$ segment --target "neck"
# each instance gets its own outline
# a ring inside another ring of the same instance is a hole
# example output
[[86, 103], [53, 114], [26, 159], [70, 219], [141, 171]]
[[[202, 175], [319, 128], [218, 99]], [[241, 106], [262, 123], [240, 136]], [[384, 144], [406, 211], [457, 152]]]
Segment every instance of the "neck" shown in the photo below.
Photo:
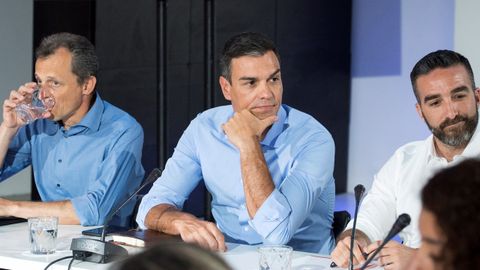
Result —
[[435, 137], [432, 138], [434, 138], [434, 142], [435, 150], [438, 156], [441, 157], [445, 158], [449, 163], [453, 160], [454, 156], [458, 155], [462, 153], [466, 147], [466, 145], [464, 146], [455, 147], [453, 146], [447, 145], [443, 143]]
[[84, 98], [83, 99], [82, 103], [78, 109], [71, 114], [71, 115], [60, 121], [63, 127], [67, 130], [81, 121], [85, 115], [86, 115], [93, 105], [94, 101], [95, 103], [96, 96], [86, 95], [82, 97]]

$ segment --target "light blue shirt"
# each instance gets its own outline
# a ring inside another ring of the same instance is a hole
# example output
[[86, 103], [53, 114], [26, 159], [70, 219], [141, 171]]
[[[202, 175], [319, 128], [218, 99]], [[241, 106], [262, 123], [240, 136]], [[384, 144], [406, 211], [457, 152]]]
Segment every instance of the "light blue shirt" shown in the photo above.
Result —
[[[144, 172], [141, 162], [141, 157], [143, 141], [143, 131], [140, 125], [127, 113], [102, 100], [97, 93], [95, 102], [83, 119], [77, 124], [66, 130], [56, 122], [45, 119], [38, 120], [28, 125], [21, 127], [11, 143], [3, 167], [0, 172], [0, 181], [5, 179], [32, 164], [36, 186], [42, 201], [52, 201], [71, 200], [77, 215], [83, 225], [101, 225], [108, 214], [114, 208], [140, 185], [143, 178]], [[116, 215], [110, 224], [123, 225], [128, 225], [135, 202], [132, 202]]]
[[334, 245], [332, 229], [335, 188], [333, 176], [334, 158], [334, 142], [329, 132], [311, 116], [282, 104], [278, 114], [278, 119], [268, 132], [261, 145], [271, 176], [275, 185], [275, 189], [251, 219], [247, 211], [241, 173], [239, 151], [228, 139], [220, 126], [233, 116], [232, 106], [223, 106], [208, 110], [198, 115], [190, 124], [180, 139], [172, 157], [168, 160], [163, 174], [154, 184], [140, 205], [137, 221], [141, 228], [145, 228], [145, 217], [150, 209], [159, 204], [169, 204], [181, 209], [186, 198], [203, 178], [207, 188], [212, 195], [212, 212], [218, 227], [225, 235], [226, 241], [253, 244], [289, 244], [296, 250], [329, 254]]

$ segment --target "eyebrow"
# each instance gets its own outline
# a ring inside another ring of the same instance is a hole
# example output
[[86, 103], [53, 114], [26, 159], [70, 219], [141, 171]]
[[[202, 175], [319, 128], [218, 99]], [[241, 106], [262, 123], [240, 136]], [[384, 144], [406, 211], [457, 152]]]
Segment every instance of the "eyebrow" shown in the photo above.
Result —
[[[464, 86], [460, 86], [450, 91], [451, 94], [455, 94], [461, 92], [468, 92], [468, 87]], [[429, 95], [424, 97], [424, 103], [428, 102], [429, 101], [437, 98], [440, 97], [440, 94], [435, 94], [433, 95]]]
[[278, 69], [272, 73], [268, 78], [269, 79], [273, 78], [274, 77], [279, 73], [280, 73], [280, 69]]
[[[239, 80], [242, 81], [255, 81], [259, 79], [256, 77], [240, 77]], [[269, 74], [268, 80], [272, 78], [278, 74], [279, 72], [280, 74], [280, 69], [275, 70], [270, 76]]]

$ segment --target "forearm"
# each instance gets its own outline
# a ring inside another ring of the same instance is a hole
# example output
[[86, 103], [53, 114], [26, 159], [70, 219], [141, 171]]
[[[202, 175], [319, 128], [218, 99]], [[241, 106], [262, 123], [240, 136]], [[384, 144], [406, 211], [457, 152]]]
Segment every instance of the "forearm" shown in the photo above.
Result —
[[6, 216], [12, 216], [24, 218], [39, 216], [55, 216], [59, 217], [59, 223], [64, 224], [80, 224], [80, 221], [75, 212], [73, 205], [70, 201], [42, 202], [11, 201], [5, 200], [2, 199], [2, 204], [4, 207]]
[[3, 167], [4, 162], [7, 151], [10, 144], [18, 129], [7, 128], [4, 124], [3, 122], [0, 126], [0, 167]]
[[250, 217], [253, 218], [258, 210], [269, 196], [275, 188], [261, 148], [260, 143], [256, 142], [240, 150], [240, 157], [242, 177], [247, 209]]
[[145, 219], [145, 226], [149, 229], [155, 230], [169, 234], [175, 235], [179, 235], [180, 233], [177, 226], [175, 226], [179, 221], [196, 219], [196, 217], [190, 214], [180, 211], [172, 205], [166, 204], [160, 204], [150, 209]]

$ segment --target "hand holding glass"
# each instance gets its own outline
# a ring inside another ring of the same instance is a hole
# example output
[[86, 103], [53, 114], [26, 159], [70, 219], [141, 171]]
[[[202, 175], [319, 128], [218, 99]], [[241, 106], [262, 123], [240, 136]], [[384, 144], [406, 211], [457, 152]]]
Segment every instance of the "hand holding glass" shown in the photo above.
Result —
[[28, 124], [38, 119], [45, 118], [45, 114], [51, 110], [55, 104], [55, 100], [51, 94], [46, 95], [46, 92], [49, 92], [49, 88], [41, 89], [38, 85], [31, 94], [29, 93], [25, 95], [25, 99], [22, 103], [18, 104], [15, 110], [17, 115], [24, 123]]

